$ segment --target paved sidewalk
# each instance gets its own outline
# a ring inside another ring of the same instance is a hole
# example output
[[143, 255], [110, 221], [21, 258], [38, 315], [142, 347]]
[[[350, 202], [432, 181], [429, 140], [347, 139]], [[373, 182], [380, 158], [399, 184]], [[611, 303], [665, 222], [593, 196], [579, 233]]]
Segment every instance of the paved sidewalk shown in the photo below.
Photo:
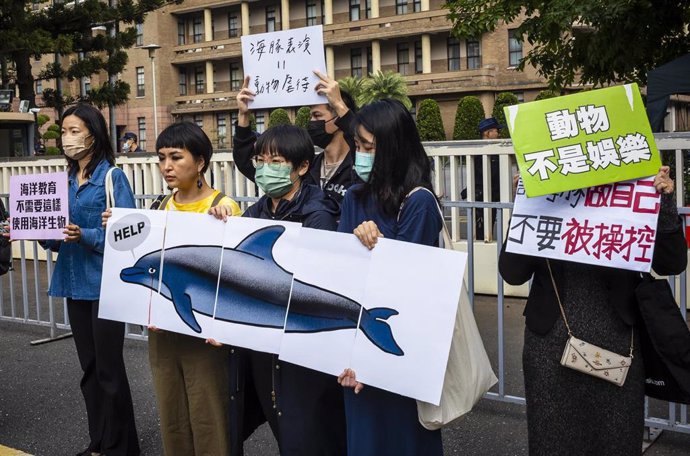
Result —
[[[47, 337], [49, 329], [15, 323], [0, 322], [0, 444], [38, 456], [72, 456], [86, 446], [86, 416], [79, 387], [80, 371], [72, 338], [30, 347], [30, 341]], [[445, 455], [515, 456], [527, 455], [525, 410], [523, 406], [483, 400], [471, 412], [444, 431]], [[143, 456], [159, 456], [161, 452], [157, 413], [152, 388], [145, 341], [126, 340], [125, 353]], [[523, 396], [520, 356], [524, 323], [521, 315], [524, 305], [524, 300], [508, 300], [506, 307], [506, 393]], [[496, 360], [496, 298], [487, 296], [477, 298], [477, 317], [490, 357]], [[664, 432], [657, 442], [646, 452], [644, 456], [688, 456], [690, 452], [690, 435]], [[246, 447], [246, 456], [272, 456], [277, 454], [276, 444], [267, 426], [262, 426], [251, 438]], [[0, 446], [0, 456], [5, 455]]]

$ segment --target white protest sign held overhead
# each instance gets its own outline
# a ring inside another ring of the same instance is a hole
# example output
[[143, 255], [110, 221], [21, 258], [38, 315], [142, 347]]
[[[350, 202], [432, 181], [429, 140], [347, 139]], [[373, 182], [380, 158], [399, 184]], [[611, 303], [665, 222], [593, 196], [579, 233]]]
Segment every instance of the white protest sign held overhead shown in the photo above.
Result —
[[576, 190], [565, 191], [554, 195], [527, 198], [520, 181], [508, 233], [506, 250], [509, 252], [644, 272], [650, 272], [653, 255], [657, 223], [660, 206], [660, 197], [653, 185], [654, 177], [649, 177]]
[[353, 368], [367, 384], [438, 405], [443, 383], [467, 254], [392, 240], [383, 240], [370, 252], [353, 235], [302, 228], [299, 224], [231, 216], [225, 224], [206, 214], [114, 209], [107, 233], [102, 283], [100, 317], [154, 326], [202, 338], [210, 337], [225, 343], [279, 355], [280, 359], [327, 373], [338, 374], [345, 368]]
[[315, 88], [320, 79], [313, 73], [314, 69], [326, 74], [322, 25], [314, 26], [269, 33], [247, 35], [241, 37], [242, 53], [244, 74], [250, 77], [249, 88], [256, 93], [254, 100], [249, 106], [252, 110], [276, 107], [301, 106], [327, 103], [327, 98], [316, 93]]

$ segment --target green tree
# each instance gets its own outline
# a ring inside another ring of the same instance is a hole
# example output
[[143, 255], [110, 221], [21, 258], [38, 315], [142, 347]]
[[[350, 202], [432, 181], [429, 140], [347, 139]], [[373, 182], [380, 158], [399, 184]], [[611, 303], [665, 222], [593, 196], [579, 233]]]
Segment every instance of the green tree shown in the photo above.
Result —
[[506, 126], [506, 120], [503, 108], [506, 106], [514, 105], [518, 104], [518, 99], [512, 92], [504, 92], [498, 94], [495, 101], [492, 114], [499, 124], [505, 126], [499, 132], [499, 138], [508, 138], [510, 137], [508, 128]]
[[306, 129], [308, 125], [310, 118], [310, 108], [303, 105], [297, 112], [295, 120], [295, 125]]
[[560, 96], [561, 95], [557, 92], [553, 90], [541, 90], [535, 99], [535, 101], [552, 98]]
[[453, 136], [453, 140], [467, 140], [480, 139], [480, 135], [478, 129], [479, 122], [485, 118], [484, 108], [480, 100], [474, 96], [466, 96], [459, 100], [456, 112]]
[[398, 73], [390, 71], [383, 72], [379, 71], [364, 81], [364, 88], [360, 98], [361, 106], [386, 98], [391, 98], [400, 101], [408, 109], [412, 108], [412, 103], [407, 94], [407, 85], [403, 77]]
[[365, 90], [365, 79], [350, 76], [342, 79], [338, 81], [340, 88], [348, 93], [353, 99], [358, 107], [362, 106], [361, 100], [363, 94]]
[[291, 125], [292, 123], [286, 110], [282, 108], [279, 108], [272, 111], [269, 116], [267, 128], [269, 128], [280, 125]]
[[[35, 106], [34, 78], [31, 71], [30, 58], [46, 55], [69, 57], [70, 63], [64, 67], [58, 62], [51, 63], [38, 77], [42, 79], [73, 79], [90, 76], [99, 72], [115, 75], [123, 70], [127, 62], [126, 49], [132, 47], [136, 41], [135, 23], [142, 23], [147, 13], [172, 2], [165, 0], [120, 0], [115, 7], [101, 0], [85, 0], [78, 2], [52, 2], [44, 8], [34, 11], [31, 7], [33, 0], [0, 0], [0, 63], [5, 69], [12, 61], [17, 71], [12, 82], [8, 73], [3, 71], [2, 85], [6, 87], [16, 83], [21, 99], [29, 100], [31, 106]], [[46, 105], [55, 107], [60, 111], [63, 106], [74, 101], [89, 101], [101, 107], [109, 104], [118, 105], [128, 100], [129, 84], [118, 80], [112, 86], [108, 83], [91, 89], [85, 97], [66, 97], [53, 89], [45, 89], [43, 95]], [[94, 34], [91, 28], [96, 25], [104, 25], [113, 34]], [[82, 59], [71, 58], [81, 51], [86, 57]], [[120, 24], [124, 24], [126, 28], [119, 30]]]
[[438, 103], [432, 99], [425, 99], [420, 104], [417, 113], [417, 127], [421, 141], [442, 141], [446, 139], [445, 132]]
[[690, 14], [690, 3], [676, 0], [584, 0], [580, 1], [562, 0], [516, 1], [448, 0], [446, 7], [450, 10], [449, 17], [453, 23], [453, 34], [459, 37], [480, 36], [495, 29], [499, 23], [512, 23], [521, 19], [524, 13], [525, 20], [517, 27], [517, 33], [534, 46], [520, 62], [519, 69], [524, 69], [525, 63], [534, 66], [540, 74], [548, 79], [552, 87], [561, 88], [578, 81], [598, 85], [619, 81], [634, 81], [644, 84], [648, 70], [686, 54], [690, 49], [690, 35], [687, 31]]

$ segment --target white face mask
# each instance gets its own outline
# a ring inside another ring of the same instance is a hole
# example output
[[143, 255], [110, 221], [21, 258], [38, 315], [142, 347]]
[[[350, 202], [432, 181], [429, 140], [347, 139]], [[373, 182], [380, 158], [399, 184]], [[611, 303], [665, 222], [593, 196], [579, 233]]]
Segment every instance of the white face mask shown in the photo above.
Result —
[[130, 151], [131, 146], [129, 142], [126, 142], [122, 144], [122, 151], [125, 152], [125, 153]]
[[86, 146], [86, 139], [92, 135], [87, 135], [85, 136], [62, 136], [62, 144], [63, 150], [66, 156], [74, 160], [78, 160], [86, 156], [90, 150], [91, 145]]

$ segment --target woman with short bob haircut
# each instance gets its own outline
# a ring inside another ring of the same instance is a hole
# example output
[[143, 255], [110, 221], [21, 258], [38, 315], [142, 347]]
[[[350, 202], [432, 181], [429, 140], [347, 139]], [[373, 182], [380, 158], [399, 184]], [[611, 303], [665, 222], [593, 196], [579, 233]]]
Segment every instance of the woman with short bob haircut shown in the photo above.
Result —
[[[214, 341], [152, 328], [149, 337], [149, 357], [161, 424], [161, 433], [165, 456], [176, 456], [227, 455], [229, 450], [227, 431], [229, 393], [228, 395], [227, 347], [215, 347], [210, 345], [220, 345]], [[159, 209], [210, 214], [220, 219], [240, 215], [241, 211], [236, 202], [209, 186], [204, 175], [210, 164], [213, 151], [211, 141], [200, 127], [190, 122], [173, 123], [162, 131], [156, 142], [156, 150], [159, 161], [159, 169], [169, 188], [174, 189], [174, 193], [161, 201]]]
[[[247, 349], [233, 348], [230, 358], [232, 400], [230, 405], [232, 456], [243, 455], [243, 441], [264, 421], [268, 421], [279, 446], [280, 456], [316, 456], [345, 454], [345, 420], [342, 390], [329, 375], [279, 360], [277, 355]], [[325, 196], [319, 187], [305, 182], [304, 178], [314, 157], [314, 147], [306, 131], [296, 126], [282, 125], [270, 128], [255, 140], [252, 161], [256, 169], [255, 181], [266, 194], [244, 212], [243, 217], [296, 222], [308, 228], [334, 231], [336, 227], [337, 205]]]
[[110, 456], [138, 456], [139, 448], [131, 396], [122, 353], [125, 327], [124, 323], [98, 318], [105, 232], [100, 222], [100, 215], [106, 207], [105, 178], [111, 168], [112, 174], [114, 205], [118, 207], [135, 208], [134, 198], [126, 176], [116, 165], [104, 117], [99, 110], [89, 104], [77, 104], [66, 109], [62, 118], [62, 147], [66, 157], [68, 173], [69, 221], [64, 232], [64, 241], [49, 241], [41, 243], [45, 248], [59, 252], [49, 291], [50, 296], [67, 298], [67, 309], [78, 356], [83, 373], [81, 387], [86, 406], [89, 429], [90, 443], [79, 455], [106, 454]]
[[[355, 168], [366, 183], [354, 187], [345, 195], [338, 231], [355, 234], [365, 247], [373, 249], [379, 237], [404, 241], [430, 246], [437, 246], [442, 224], [437, 200], [432, 191], [430, 163], [422, 145], [412, 116], [398, 100], [384, 99], [363, 107], [356, 116], [355, 142], [357, 146]], [[337, 379], [345, 389], [345, 405], [347, 425], [347, 450], [349, 455], [442, 456], [441, 430], [428, 431], [419, 424], [416, 400], [356, 382], [356, 373], [351, 369], [346, 369]]]

